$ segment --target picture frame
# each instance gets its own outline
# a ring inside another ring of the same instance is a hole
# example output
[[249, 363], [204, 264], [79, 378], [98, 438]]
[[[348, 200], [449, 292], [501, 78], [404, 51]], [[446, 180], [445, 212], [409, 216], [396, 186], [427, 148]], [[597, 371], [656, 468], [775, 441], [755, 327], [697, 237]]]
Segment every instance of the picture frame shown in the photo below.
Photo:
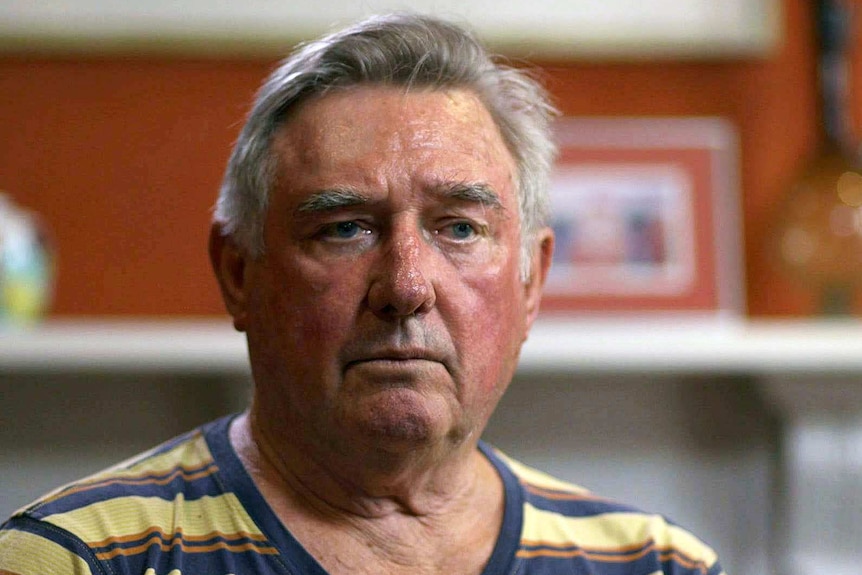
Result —
[[555, 128], [560, 153], [551, 180], [551, 225], [555, 232], [555, 251], [541, 306], [545, 315], [567, 313], [613, 314], [630, 313], [684, 313], [715, 316], [739, 316], [743, 310], [743, 294], [737, 163], [738, 143], [735, 127], [722, 118], [569, 118], [560, 119]]

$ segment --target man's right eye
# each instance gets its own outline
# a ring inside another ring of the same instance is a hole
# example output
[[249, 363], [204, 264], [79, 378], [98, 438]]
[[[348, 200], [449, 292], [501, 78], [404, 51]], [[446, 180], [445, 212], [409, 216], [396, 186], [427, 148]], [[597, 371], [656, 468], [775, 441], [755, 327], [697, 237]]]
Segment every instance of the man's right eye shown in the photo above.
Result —
[[329, 239], [342, 240], [346, 240], [353, 239], [361, 235], [366, 235], [372, 232], [354, 221], [343, 221], [330, 224], [324, 227], [322, 231], [322, 236]]

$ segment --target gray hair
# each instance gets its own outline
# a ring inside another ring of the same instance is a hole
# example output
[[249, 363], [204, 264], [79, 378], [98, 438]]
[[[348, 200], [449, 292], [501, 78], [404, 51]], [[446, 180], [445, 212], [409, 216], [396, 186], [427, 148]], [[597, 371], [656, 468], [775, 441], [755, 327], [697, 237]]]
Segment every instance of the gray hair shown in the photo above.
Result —
[[438, 89], [459, 88], [472, 90], [488, 109], [517, 165], [516, 183], [519, 200], [521, 232], [521, 276], [527, 280], [532, 256], [532, 238], [546, 223], [548, 215], [548, 180], [556, 150], [550, 131], [550, 122], [556, 112], [541, 85], [525, 72], [503, 64], [491, 56], [471, 33], [453, 24], [423, 15], [400, 13], [374, 17], [304, 45], [283, 61], [264, 83], [230, 157], [213, 217], [222, 225], [222, 233], [232, 235], [237, 243], [253, 255], [263, 253], [263, 225], [270, 191], [274, 184], [278, 159], [271, 149], [275, 132], [300, 102], [334, 88], [369, 84]]

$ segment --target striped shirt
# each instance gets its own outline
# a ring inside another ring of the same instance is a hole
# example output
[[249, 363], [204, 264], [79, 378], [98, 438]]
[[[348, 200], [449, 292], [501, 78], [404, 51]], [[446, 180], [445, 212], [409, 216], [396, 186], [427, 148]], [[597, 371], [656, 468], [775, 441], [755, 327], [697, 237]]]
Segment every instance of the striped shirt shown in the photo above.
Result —
[[[0, 528], [0, 574], [27, 575], [199, 575], [256, 574], [326, 575], [325, 571], [282, 524], [263, 499], [227, 439], [231, 416], [211, 423], [119, 465], [55, 491], [16, 513]], [[505, 508], [502, 528], [484, 573], [488, 575], [723, 575], [714, 552], [687, 531], [662, 518], [594, 496], [590, 492], [527, 467], [480, 442], [480, 449], [498, 471], [505, 485]]]

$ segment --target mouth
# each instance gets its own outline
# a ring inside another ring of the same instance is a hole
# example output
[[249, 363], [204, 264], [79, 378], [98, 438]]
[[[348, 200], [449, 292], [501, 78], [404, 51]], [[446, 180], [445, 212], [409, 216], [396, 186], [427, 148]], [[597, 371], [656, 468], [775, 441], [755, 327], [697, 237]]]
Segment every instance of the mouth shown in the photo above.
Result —
[[438, 363], [443, 363], [443, 359], [440, 355], [424, 350], [391, 349], [393, 350], [382, 350], [366, 354], [350, 361], [346, 365], [347, 368], [354, 366], [373, 363], [378, 364], [389, 364], [394, 366], [425, 362]]
[[357, 370], [368, 375], [374, 374], [375, 377], [406, 377], [410, 379], [429, 375], [436, 372], [441, 367], [447, 371], [449, 370], [443, 355], [426, 348], [410, 348], [388, 347], [361, 352], [350, 358], [345, 364], [344, 371]]

